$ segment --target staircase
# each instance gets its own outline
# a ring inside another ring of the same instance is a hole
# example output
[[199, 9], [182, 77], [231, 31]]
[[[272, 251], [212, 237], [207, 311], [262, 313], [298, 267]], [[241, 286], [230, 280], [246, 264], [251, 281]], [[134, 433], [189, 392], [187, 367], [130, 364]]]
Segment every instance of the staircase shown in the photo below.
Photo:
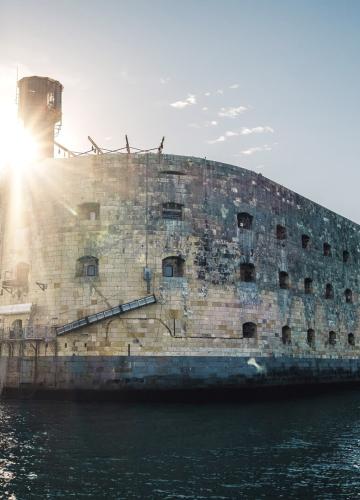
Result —
[[56, 334], [61, 335], [66, 334], [78, 329], [101, 322], [101, 321], [124, 314], [130, 311], [136, 310], [145, 306], [157, 303], [155, 295], [150, 295], [124, 304], [120, 304], [110, 309], [109, 309], [90, 315], [84, 317], [72, 322], [56, 328]]

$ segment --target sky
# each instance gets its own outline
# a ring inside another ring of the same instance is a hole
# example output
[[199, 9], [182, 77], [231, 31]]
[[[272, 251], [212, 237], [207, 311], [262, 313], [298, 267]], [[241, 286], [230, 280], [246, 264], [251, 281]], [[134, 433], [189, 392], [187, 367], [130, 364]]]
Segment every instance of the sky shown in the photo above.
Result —
[[140, 148], [157, 147], [165, 135], [165, 153], [202, 157], [239, 166], [253, 170], [359, 223], [360, 145], [360, 64], [360, 2], [356, 0], [115, 0], [0, 0], [0, 120], [15, 103], [17, 70], [20, 77], [33, 75], [48, 76], [63, 82], [63, 125], [58, 141], [74, 151], [89, 150], [88, 135], [92, 136], [99, 145], [110, 149], [124, 146], [126, 133], [131, 145]]

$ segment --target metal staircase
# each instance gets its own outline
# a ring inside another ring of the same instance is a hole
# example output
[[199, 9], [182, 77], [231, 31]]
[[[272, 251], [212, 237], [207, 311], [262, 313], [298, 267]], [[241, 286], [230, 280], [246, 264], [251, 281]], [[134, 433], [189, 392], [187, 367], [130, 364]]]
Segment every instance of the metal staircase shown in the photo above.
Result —
[[149, 305], [156, 303], [156, 299], [155, 295], [150, 295], [124, 304], [120, 304], [110, 309], [109, 309], [93, 314], [84, 317], [72, 322], [56, 328], [56, 335], [62, 335], [87, 326], [92, 325], [110, 318], [121, 315], [126, 313], [143, 307]]

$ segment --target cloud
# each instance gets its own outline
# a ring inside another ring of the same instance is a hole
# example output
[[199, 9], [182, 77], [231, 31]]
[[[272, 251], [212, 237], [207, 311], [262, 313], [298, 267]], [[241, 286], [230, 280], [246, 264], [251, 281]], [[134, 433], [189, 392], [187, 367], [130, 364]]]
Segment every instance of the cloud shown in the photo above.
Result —
[[221, 108], [218, 114], [221, 117], [226, 117], [235, 118], [240, 114], [244, 113], [247, 109], [247, 107], [243, 106], [240, 106], [236, 107], [232, 107], [224, 108], [226, 107]]
[[235, 83], [231, 85], [230, 84], [229, 89], [237, 89], [239, 88], [239, 84]]
[[171, 106], [177, 109], [182, 109], [189, 106], [189, 105], [193, 105], [196, 104], [196, 96], [192, 94], [189, 94], [187, 98], [184, 100], [180, 100], [170, 104], [170, 106]]
[[202, 111], [207, 111], [208, 109], [208, 107], [204, 107], [203, 106]]
[[206, 92], [203, 94], [207, 97], [208, 97], [212, 94], [210, 92]]
[[212, 120], [210, 123], [211, 126], [217, 126], [218, 124], [219, 123], [215, 120]]
[[249, 135], [255, 133], [274, 133], [274, 129], [272, 127], [268, 126], [259, 126], [251, 128], [243, 127], [240, 132], [241, 135]]
[[256, 147], [253, 147], [246, 150], [242, 150], [241, 153], [241, 154], [249, 156], [252, 155], [257, 152], [266, 151], [271, 151], [272, 149], [272, 147], [266, 144], [265, 145]]
[[222, 89], [218, 89], [217, 91], [216, 89], [216, 94], [219, 95], [223, 95], [224, 91]]
[[159, 80], [162, 85], [164, 85], [170, 82], [171, 78], [169, 77], [161, 77], [160, 80]]
[[212, 140], [206, 141], [210, 144], [213, 144], [221, 142], [224, 142], [226, 139], [224, 135], [219, 136], [217, 139], [214, 140]]
[[232, 131], [228, 131], [224, 134], [228, 137], [238, 136], [239, 134], [236, 132]]

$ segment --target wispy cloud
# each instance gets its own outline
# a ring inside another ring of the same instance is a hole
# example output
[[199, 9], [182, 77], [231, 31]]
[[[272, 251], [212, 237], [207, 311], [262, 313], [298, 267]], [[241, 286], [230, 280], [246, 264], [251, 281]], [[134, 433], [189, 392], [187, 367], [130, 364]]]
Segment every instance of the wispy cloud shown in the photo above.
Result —
[[218, 95], [223, 95], [224, 93], [225, 92], [221, 89], [219, 89], [214, 92]]
[[210, 92], [206, 92], [203, 94], [207, 97], [208, 97], [212, 94]]
[[239, 88], [239, 84], [235, 83], [231, 85], [230, 84], [229, 89], [237, 89]]
[[271, 151], [272, 149], [272, 147], [266, 144], [265, 145], [256, 147], [252, 147], [248, 149], [244, 150], [241, 151], [241, 154], [245, 155], [250, 156], [257, 152], [266, 151]]
[[159, 80], [162, 85], [168, 84], [170, 82], [171, 78], [169, 77], [161, 77], [160, 80]]
[[188, 107], [188, 106], [196, 104], [196, 96], [192, 94], [189, 94], [187, 98], [184, 100], [180, 100], [172, 103], [169, 105], [177, 109], [182, 109]]
[[237, 107], [226, 107], [228, 108], [222, 107], [220, 110], [218, 114], [221, 117], [226, 117], [235, 118], [239, 115], [245, 112], [248, 108], [244, 106], [239, 106]]
[[202, 111], [208, 111], [208, 107], [204, 107], [203, 106]]
[[209, 145], [210, 144], [213, 144], [226, 141], [226, 137], [223, 135], [220, 136], [216, 139], [207, 141]]
[[274, 129], [272, 127], [268, 126], [259, 126], [251, 128], [243, 127], [240, 132], [241, 135], [246, 135], [262, 133], [274, 133]]

